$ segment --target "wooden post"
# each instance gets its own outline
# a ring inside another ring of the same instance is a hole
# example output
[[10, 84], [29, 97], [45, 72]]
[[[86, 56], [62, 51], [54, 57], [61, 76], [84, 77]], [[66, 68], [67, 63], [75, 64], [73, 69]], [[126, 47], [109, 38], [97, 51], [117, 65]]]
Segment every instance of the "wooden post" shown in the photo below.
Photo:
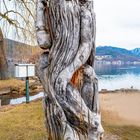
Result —
[[[39, 62], [37, 66], [37, 73], [44, 88], [45, 93], [44, 106], [46, 121], [46, 126], [49, 140], [96, 140], [102, 137], [104, 131], [101, 124], [101, 118], [99, 106], [98, 89], [98, 80], [94, 71], [95, 43], [95, 31], [96, 25], [95, 14], [93, 10], [93, 0], [87, 0], [86, 1], [80, 0], [60, 0], [58, 1], [54, 0], [48, 1], [47, 15], [45, 14], [44, 7], [42, 0], [38, 0], [37, 5], [37, 14], [36, 20], [37, 34], [38, 42], [41, 48], [44, 46], [43, 49], [49, 49], [49, 53], [44, 51], [40, 58]], [[45, 30], [51, 27], [52, 31]], [[51, 31], [53, 36], [50, 41]], [[49, 20], [49, 24], [48, 24], [47, 20]], [[48, 0], [43, 0], [46, 2]]]

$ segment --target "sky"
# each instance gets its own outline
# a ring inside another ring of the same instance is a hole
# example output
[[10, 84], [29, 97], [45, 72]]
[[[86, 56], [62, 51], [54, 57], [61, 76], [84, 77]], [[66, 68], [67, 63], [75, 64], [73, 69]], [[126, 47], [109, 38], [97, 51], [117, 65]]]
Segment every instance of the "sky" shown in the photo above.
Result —
[[[112, 46], [124, 48], [129, 49], [129, 50], [135, 48], [140, 48], [140, 0], [94, 0], [94, 7], [96, 15], [96, 25], [97, 29], [96, 34], [96, 46], [102, 45], [103, 46], [107, 45], [108, 46]], [[6, 35], [10, 38], [11, 35]]]
[[94, 7], [96, 15], [96, 25], [97, 29], [96, 34], [96, 44], [97, 46], [101, 45], [114, 46], [129, 49], [129, 50], [135, 48], [140, 48], [140, 0], [94, 0]]

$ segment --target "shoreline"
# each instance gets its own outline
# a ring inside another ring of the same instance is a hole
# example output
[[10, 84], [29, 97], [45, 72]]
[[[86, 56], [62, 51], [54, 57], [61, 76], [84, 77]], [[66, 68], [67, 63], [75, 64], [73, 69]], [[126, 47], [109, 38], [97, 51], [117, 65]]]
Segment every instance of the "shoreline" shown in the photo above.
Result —
[[[7, 80], [0, 80], [0, 97], [2, 96], [4, 97], [9, 96], [9, 98], [17, 98], [25, 96], [26, 92], [25, 94], [25, 80], [9, 79]], [[29, 85], [30, 95], [36, 95], [38, 93], [43, 91], [43, 90], [42, 86], [37, 77], [33, 78], [35, 79], [31, 78], [30, 79]]]
[[[10, 79], [8, 80], [0, 80], [0, 98], [1, 96], [5, 96], [7, 95], [11, 97], [12, 98], [16, 98], [25, 96], [25, 80]], [[30, 82], [29, 82], [30, 84], [29, 85], [30, 95], [35, 95], [40, 92], [43, 92], [43, 88], [38, 78], [36, 77], [32, 78], [30, 78]], [[98, 92], [101, 94], [114, 93], [124, 92], [122, 93], [133, 93], [137, 92], [140, 93], [140, 89], [128, 88], [122, 88], [118, 89], [110, 90], [106, 89], [102, 89]]]
[[125, 89], [126, 88], [120, 88], [122, 89], [109, 90], [105, 89], [102, 89], [98, 92], [101, 94], [115, 93], [121, 93], [119, 92], [126, 93], [133, 93], [137, 92], [140, 93], [140, 89], [133, 89], [129, 88]]
[[[2, 106], [7, 105], [11, 104], [9, 103], [5, 103], [10, 101], [8, 101], [8, 100], [21, 98], [26, 96], [25, 93], [25, 81], [21, 80], [13, 79], [9, 79], [11, 80], [0, 80], [0, 101], [4, 102], [3, 103]], [[103, 89], [100, 91], [99, 92], [99, 97], [100, 95], [101, 94], [120, 94], [118, 93], [125, 94], [131, 94], [140, 93], [140, 90], [138, 89], [128, 88], [130, 89], [121, 88], [123, 89], [119, 89], [113, 90]], [[32, 96], [36, 95], [41, 92], [43, 92], [43, 88], [37, 77], [36, 77], [32, 79], [30, 79], [30, 88], [29, 86], [30, 90], [30, 96]]]

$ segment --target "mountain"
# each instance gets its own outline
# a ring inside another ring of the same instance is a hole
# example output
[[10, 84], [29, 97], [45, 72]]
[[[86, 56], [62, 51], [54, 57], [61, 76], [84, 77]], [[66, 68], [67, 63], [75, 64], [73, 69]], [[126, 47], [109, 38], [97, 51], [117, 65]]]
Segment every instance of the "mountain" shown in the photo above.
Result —
[[139, 57], [140, 57], [140, 48], [136, 48], [130, 51], [132, 52], [132, 53]]
[[115, 47], [111, 46], [100, 46], [96, 48], [96, 56], [101, 57], [102, 57], [103, 60], [111, 60], [109, 61], [113, 60], [115, 61], [120, 60], [126, 62], [131, 61], [129, 62], [139, 61], [140, 63], [140, 48], [137, 48], [133, 50], [129, 50], [122, 48]]

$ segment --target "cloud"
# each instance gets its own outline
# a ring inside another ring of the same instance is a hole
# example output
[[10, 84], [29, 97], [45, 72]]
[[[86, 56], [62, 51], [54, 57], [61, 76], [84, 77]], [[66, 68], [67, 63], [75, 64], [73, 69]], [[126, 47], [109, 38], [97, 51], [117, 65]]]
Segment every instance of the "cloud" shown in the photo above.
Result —
[[138, 0], [94, 0], [94, 4], [96, 14], [97, 24], [97, 37], [96, 44], [99, 45], [108, 45], [117, 46], [129, 49], [140, 47], [140, 7], [140, 1]]

